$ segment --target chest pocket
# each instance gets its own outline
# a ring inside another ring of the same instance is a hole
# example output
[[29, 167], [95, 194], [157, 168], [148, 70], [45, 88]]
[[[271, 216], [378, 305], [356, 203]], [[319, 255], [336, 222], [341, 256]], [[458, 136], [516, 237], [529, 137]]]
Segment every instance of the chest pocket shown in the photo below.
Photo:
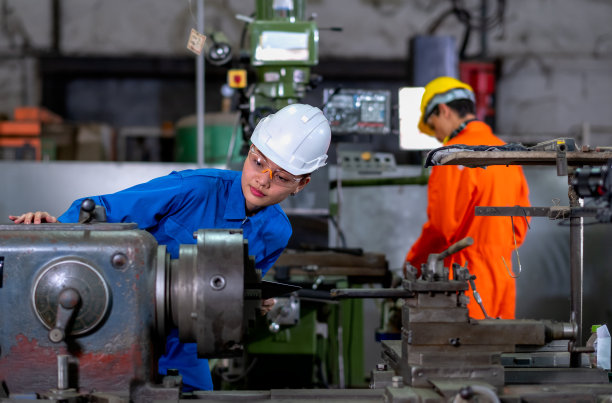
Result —
[[178, 258], [179, 246], [182, 244], [193, 244], [197, 242], [193, 237], [193, 231], [190, 230], [179, 224], [170, 218], [166, 218], [159, 226], [157, 230], [152, 233], [160, 244], [166, 245], [173, 258]]

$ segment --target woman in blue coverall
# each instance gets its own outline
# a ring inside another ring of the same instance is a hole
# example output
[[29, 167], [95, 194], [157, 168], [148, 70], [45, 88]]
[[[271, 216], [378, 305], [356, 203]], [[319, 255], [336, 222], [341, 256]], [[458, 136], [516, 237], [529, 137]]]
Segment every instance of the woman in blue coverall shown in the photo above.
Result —
[[[252, 143], [241, 172], [215, 169], [200, 169], [175, 172], [112, 194], [90, 197], [98, 205], [105, 206], [108, 222], [134, 222], [154, 236], [159, 244], [165, 245], [172, 258], [178, 258], [180, 244], [195, 244], [193, 233], [200, 229], [242, 229], [244, 238], [248, 240], [249, 255], [255, 256], [255, 268], [262, 270], [262, 277], [273, 265], [286, 246], [292, 233], [290, 222], [278, 204], [291, 195], [295, 195], [309, 183], [311, 172], [325, 165], [331, 137], [330, 127], [323, 113], [317, 108], [302, 104], [292, 104], [261, 120], [255, 129], [251, 138]], [[212, 381], [207, 359], [198, 359], [196, 343], [181, 343], [175, 328], [167, 338], [165, 354], [159, 360], [159, 374], [166, 374], [167, 369], [177, 369], [183, 378], [184, 390], [212, 390]], [[77, 222], [82, 199], [74, 201], [67, 211], [57, 218], [44, 211], [31, 212], [8, 218], [16, 223], [31, 224], [62, 222], [67, 223]], [[273, 301], [267, 300], [262, 303], [263, 313], [270, 309]]]

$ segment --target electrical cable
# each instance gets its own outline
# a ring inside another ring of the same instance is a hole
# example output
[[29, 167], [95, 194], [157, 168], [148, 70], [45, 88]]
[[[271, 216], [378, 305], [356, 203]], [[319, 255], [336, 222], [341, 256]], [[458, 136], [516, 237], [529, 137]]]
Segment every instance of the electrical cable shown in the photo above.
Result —
[[253, 358], [252, 362], [249, 365], [241, 374], [235, 377], [230, 377], [223, 373], [219, 372], [219, 374], [223, 380], [229, 383], [234, 383], [244, 378], [254, 367], [257, 362], [258, 358]]
[[[494, 28], [503, 23], [505, 12], [506, 0], [496, 0], [496, 10], [483, 18], [476, 19], [474, 23], [470, 22], [470, 27], [474, 29], [480, 29], [478, 30], [486, 29], [488, 30]], [[451, 0], [454, 9], [459, 10], [471, 16], [479, 13], [482, 9], [482, 5], [475, 7], [471, 11], [466, 5], [464, 0]], [[470, 21], [473, 21], [470, 17]]]
[[[480, 18], [473, 18], [473, 14], [478, 14], [477, 11], [468, 9], [464, 0], [451, 0], [451, 8], [445, 11], [432, 22], [427, 30], [428, 35], [433, 35], [438, 28], [447, 17], [454, 15], [461, 24], [463, 24], [465, 29], [459, 54], [462, 59], [466, 58], [465, 54], [470, 38], [472, 29], [484, 31], [492, 29], [503, 24], [505, 12], [505, 0], [497, 0], [495, 11], [489, 16], [484, 16]], [[482, 10], [484, 6], [482, 5], [478, 8]]]
[[337, 221], [331, 213], [329, 216], [329, 218], [336, 229], [337, 235], [337, 240], [339, 240], [342, 247], [346, 248], [347, 246], [346, 239], [343, 231], [339, 223], [342, 203], [343, 201], [341, 172], [342, 172], [340, 157], [338, 155], [337, 168], [336, 188], [337, 190], [337, 213], [338, 219]]

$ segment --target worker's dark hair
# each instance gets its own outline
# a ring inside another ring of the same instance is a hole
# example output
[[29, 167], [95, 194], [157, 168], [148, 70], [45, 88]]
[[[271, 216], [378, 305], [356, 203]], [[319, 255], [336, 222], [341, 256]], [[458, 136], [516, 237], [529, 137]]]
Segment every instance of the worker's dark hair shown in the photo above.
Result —
[[468, 99], [459, 99], [449, 102], [447, 105], [458, 113], [459, 117], [462, 118], [469, 114], [475, 114], [475, 103]]
[[[454, 100], [446, 104], [450, 108], [456, 112], [460, 118], [464, 117], [468, 114], [475, 114], [475, 103], [468, 99], [457, 99], [459, 100]], [[428, 117], [435, 114], [437, 117], [439, 114], [439, 107], [437, 104], [428, 116]]]

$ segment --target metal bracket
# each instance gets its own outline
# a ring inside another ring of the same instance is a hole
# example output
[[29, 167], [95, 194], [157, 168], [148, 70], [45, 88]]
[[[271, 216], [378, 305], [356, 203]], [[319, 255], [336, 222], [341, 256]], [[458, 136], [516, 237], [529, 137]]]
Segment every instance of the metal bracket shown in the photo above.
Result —
[[556, 160], [557, 176], [567, 176], [568, 174], [567, 151], [567, 147], [564, 140], [561, 139], [557, 141], [557, 153]]

